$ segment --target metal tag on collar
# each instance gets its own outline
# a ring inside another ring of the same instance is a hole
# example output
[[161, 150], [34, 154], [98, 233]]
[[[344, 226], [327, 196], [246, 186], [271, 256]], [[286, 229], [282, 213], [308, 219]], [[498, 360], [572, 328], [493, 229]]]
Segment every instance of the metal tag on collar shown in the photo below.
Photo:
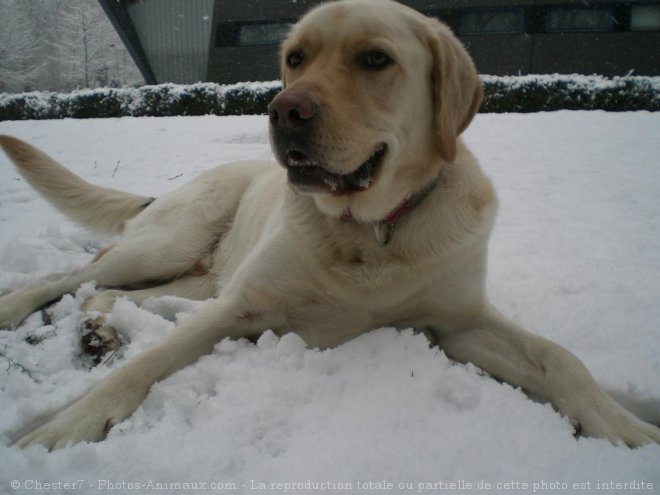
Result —
[[373, 233], [378, 244], [382, 247], [386, 246], [390, 242], [394, 228], [395, 222], [376, 222], [372, 224]]

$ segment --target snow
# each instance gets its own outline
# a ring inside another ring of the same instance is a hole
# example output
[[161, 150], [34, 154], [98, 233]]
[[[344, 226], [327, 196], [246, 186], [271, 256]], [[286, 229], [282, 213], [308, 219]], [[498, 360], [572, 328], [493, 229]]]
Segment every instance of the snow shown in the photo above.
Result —
[[[327, 352], [309, 349], [292, 333], [281, 338], [267, 331], [256, 344], [223, 340], [211, 354], [153, 387], [142, 406], [99, 444], [81, 444], [49, 454], [39, 447], [21, 451], [7, 446], [31, 424], [75, 399], [123, 362], [119, 357], [90, 370], [77, 348], [81, 303], [97, 289], [90, 282], [49, 309], [49, 321], [36, 312], [17, 331], [0, 331], [0, 493], [46, 492], [51, 493], [143, 492], [161, 487], [160, 493], [202, 493], [206, 491], [243, 493], [657, 493], [660, 485], [660, 445], [631, 450], [596, 439], [573, 439], [571, 426], [547, 405], [531, 401], [521, 391], [482, 375], [476, 367], [453, 364], [436, 348], [430, 348], [422, 335], [382, 328]], [[549, 114], [479, 114], [464, 136], [498, 189], [501, 206], [490, 252], [489, 294], [498, 307], [525, 327], [569, 348], [585, 362], [602, 386], [647, 420], [660, 424], [660, 194], [659, 189], [660, 115], [651, 113], [561, 112]], [[35, 143], [92, 183], [158, 196], [218, 163], [247, 158], [270, 159], [265, 117], [208, 117], [196, 117], [0, 122], [0, 131]], [[68, 270], [88, 261], [105, 241], [80, 229], [52, 209], [22, 181], [4, 156], [0, 156], [0, 293], [50, 272]], [[170, 297], [147, 302], [142, 308], [122, 299], [113, 308], [111, 320], [129, 340], [122, 359], [129, 359], [152, 345], [180, 319], [203, 304]]]

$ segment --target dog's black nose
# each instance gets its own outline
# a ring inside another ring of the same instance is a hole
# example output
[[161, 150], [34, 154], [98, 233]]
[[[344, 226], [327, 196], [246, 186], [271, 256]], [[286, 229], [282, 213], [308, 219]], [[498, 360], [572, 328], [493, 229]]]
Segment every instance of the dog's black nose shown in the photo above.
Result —
[[268, 111], [271, 124], [277, 127], [293, 130], [302, 127], [311, 122], [318, 111], [318, 105], [309, 93], [301, 90], [287, 89], [279, 93], [271, 102], [268, 107]]

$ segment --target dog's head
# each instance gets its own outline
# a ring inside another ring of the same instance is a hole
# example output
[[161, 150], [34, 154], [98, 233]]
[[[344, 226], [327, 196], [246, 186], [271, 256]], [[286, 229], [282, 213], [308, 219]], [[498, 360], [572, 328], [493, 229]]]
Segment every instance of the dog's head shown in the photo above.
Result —
[[367, 222], [381, 220], [409, 195], [421, 189], [437, 176], [441, 167], [455, 160], [458, 136], [469, 124], [481, 101], [481, 84], [471, 59], [461, 44], [444, 24], [424, 16], [409, 8], [390, 0], [347, 0], [323, 5], [311, 11], [292, 29], [281, 50], [283, 89], [269, 105], [271, 143], [278, 161], [287, 169], [289, 183], [298, 193], [313, 195], [317, 206], [326, 214], [338, 217], [349, 211], [356, 220]]

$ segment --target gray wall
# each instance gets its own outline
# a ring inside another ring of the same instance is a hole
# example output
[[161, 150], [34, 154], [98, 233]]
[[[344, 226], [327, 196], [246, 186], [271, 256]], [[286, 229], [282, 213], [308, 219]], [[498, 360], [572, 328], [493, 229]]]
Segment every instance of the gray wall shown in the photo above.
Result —
[[[660, 75], [660, 32], [626, 32], [627, 26], [616, 25], [612, 32], [544, 33], [539, 27], [544, 19], [526, 17], [525, 33], [460, 36], [475, 60], [478, 69], [482, 74], [507, 75], [538, 73], [575, 73], [613, 75], [625, 75], [632, 71], [636, 75]], [[247, 0], [216, 0], [207, 76], [208, 80], [225, 83], [253, 80], [273, 80], [279, 77], [277, 45], [245, 46], [228, 46], [219, 41], [219, 28], [240, 21], [258, 21], [299, 18], [311, 7], [322, 2], [318, 0]], [[586, 2], [581, 0], [406, 0], [402, 2], [425, 13], [439, 16], [457, 33], [459, 29], [459, 9], [519, 6], [529, 8], [551, 5], [575, 5], [581, 7], [588, 5], [657, 5], [659, 0], [603, 0]]]
[[206, 80], [207, 74], [208, 53], [213, 21], [214, 0], [141, 0], [128, 3], [127, 8], [148, 59], [158, 82], [173, 81], [179, 83], [192, 83]]

